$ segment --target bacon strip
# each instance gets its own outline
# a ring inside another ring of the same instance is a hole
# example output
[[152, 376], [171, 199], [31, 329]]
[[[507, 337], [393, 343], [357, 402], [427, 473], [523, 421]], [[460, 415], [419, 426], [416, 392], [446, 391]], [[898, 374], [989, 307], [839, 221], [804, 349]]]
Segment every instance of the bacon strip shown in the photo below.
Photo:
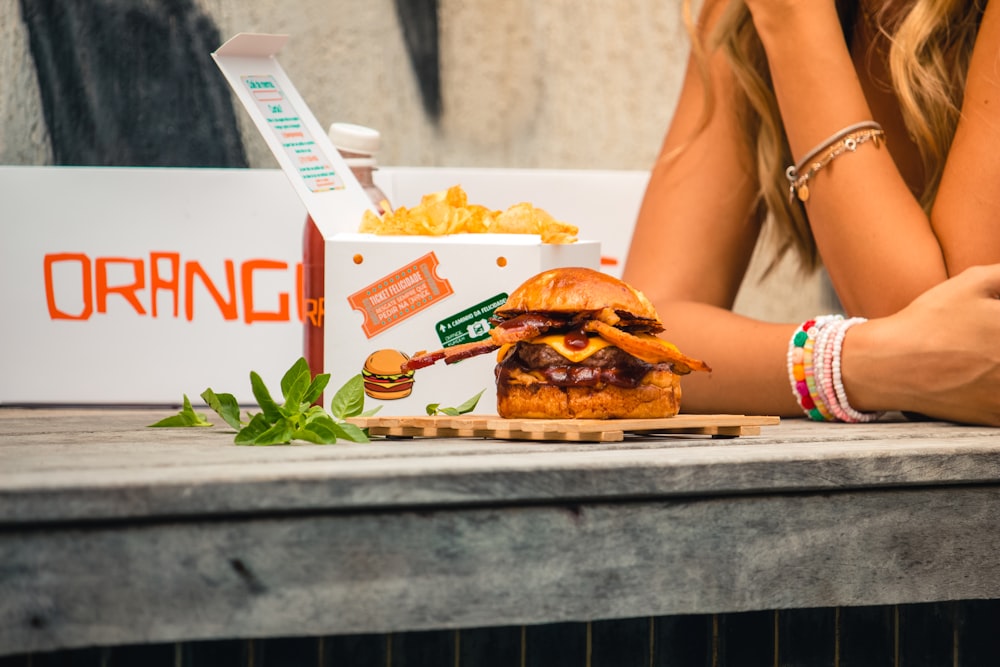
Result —
[[496, 345], [510, 344], [535, 338], [551, 328], [566, 326], [570, 320], [550, 317], [537, 313], [524, 313], [511, 319], [500, 322], [488, 332]]
[[484, 340], [450, 347], [444, 349], [444, 360], [446, 364], [450, 364], [455, 363], [464, 359], [492, 352], [498, 349], [500, 346], [489, 340]]
[[[415, 355], [401, 365], [403, 371], [415, 370], [429, 366], [443, 359], [448, 364], [497, 350], [502, 345], [532, 340], [551, 328], [564, 327], [571, 321], [542, 316], [538, 314], [527, 313], [498, 324], [490, 332], [491, 339], [453, 346], [430, 352], [423, 352]], [[597, 320], [587, 320], [582, 327], [584, 331], [596, 333], [615, 346], [637, 358], [650, 363], [672, 363], [676, 373], [683, 374], [693, 371], [712, 371], [706, 363], [683, 354], [677, 348], [663, 340], [652, 336], [641, 338]]]
[[422, 368], [429, 366], [444, 358], [444, 350], [439, 350], [432, 352], [424, 352], [415, 355], [401, 364], [401, 370], [405, 372]]
[[416, 354], [401, 365], [403, 371], [415, 370], [429, 366], [443, 359], [447, 365], [464, 359], [498, 350], [498, 345], [489, 340], [483, 340], [449, 347], [434, 351]]
[[654, 337], [640, 338], [629, 333], [595, 320], [590, 320], [584, 324], [583, 329], [597, 334], [620, 349], [633, 356], [649, 363], [661, 363], [668, 362], [673, 364], [675, 373], [684, 374], [693, 370], [710, 372], [711, 368], [706, 363], [683, 354], [677, 348], [663, 340]]

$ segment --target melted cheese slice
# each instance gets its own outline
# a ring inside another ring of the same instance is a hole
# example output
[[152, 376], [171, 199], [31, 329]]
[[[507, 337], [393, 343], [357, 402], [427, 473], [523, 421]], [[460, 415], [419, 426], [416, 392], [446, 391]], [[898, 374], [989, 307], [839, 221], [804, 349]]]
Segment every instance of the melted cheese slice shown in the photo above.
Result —
[[[569, 348], [565, 343], [565, 337], [562, 333], [536, 337], [527, 342], [534, 344], [545, 344], [573, 363], [579, 363], [600, 350], [613, 344], [598, 336], [590, 336], [586, 347], [582, 349]], [[505, 344], [500, 347], [497, 357], [498, 362], [502, 361], [514, 344]]]

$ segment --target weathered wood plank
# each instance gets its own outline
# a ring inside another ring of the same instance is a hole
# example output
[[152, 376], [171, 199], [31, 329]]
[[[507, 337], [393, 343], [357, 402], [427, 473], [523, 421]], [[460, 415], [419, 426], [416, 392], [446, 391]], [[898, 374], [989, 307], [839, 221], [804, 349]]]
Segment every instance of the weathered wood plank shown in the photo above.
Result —
[[956, 486], [945, 493], [916, 489], [818, 494], [701, 498], [609, 504], [384, 512], [259, 519], [37, 530], [8, 528], [0, 534], [0, 654], [97, 644], [120, 644], [206, 638], [341, 634], [510, 625], [732, 611], [1000, 597], [1000, 558], [995, 539], [1000, 527], [1000, 488]]
[[[782, 665], [804, 664], [813, 667], [820, 662], [801, 660], [802, 653], [788, 654], [780, 638], [777, 660], [772, 659], [775, 614], [764, 611], [744, 614], [667, 616], [645, 620], [652, 625], [651, 658], [637, 663], [654, 667], [744, 667], [755, 662], [768, 667], [776, 663]], [[887, 667], [896, 664], [894, 654], [897, 632], [894, 620], [897, 606], [880, 607], [786, 610], [778, 615], [834, 614], [838, 620], [837, 662], [842, 667]], [[950, 647], [953, 659], [941, 659], [941, 663], [968, 667], [1000, 664], [997, 632], [999, 600], [974, 600], [951, 603], [957, 624]], [[551, 660], [539, 663], [549, 667], [586, 665], [586, 657], [575, 656], [574, 646], [582, 639], [586, 647], [587, 627], [591, 627], [591, 664], [597, 666], [601, 650], [611, 654], [621, 642], [636, 643], [632, 625], [641, 626], [643, 619], [541, 626], [543, 643], [550, 647]], [[457, 633], [459, 649], [456, 667], [511, 667], [522, 664], [520, 653], [529, 627], [506, 627], [463, 629]], [[320, 667], [385, 667], [396, 662], [388, 648], [393, 635], [349, 635], [292, 640], [296, 643], [316, 642]], [[173, 656], [171, 663], [180, 667], [250, 667], [259, 663], [258, 640], [219, 640], [155, 645], [150, 648]], [[0, 656], [0, 667], [40, 667], [60, 665], [91, 667], [125, 664], [146, 664], [144, 654], [135, 655], [135, 647], [106, 647], [93, 649], [71, 649], [54, 652]], [[747, 636], [742, 646], [759, 645], [757, 653], [732, 650], [721, 656], [714, 648], [713, 625], [716, 618], [723, 627], [735, 616], [758, 620], [741, 624], [740, 632], [760, 632], [759, 637]], [[810, 640], [825, 642], [824, 629], [797, 622], [796, 627], [782, 628], [781, 633], [797, 632], [794, 642], [806, 648]], [[317, 664], [292, 652], [282, 653], [285, 664]], [[909, 606], [926, 610], [941, 606], [937, 602]], [[598, 632], [603, 632], [609, 641], [604, 648]], [[416, 654], [424, 651], [418, 642], [413, 642]], [[610, 663], [622, 667], [628, 662], [620, 660]], [[270, 643], [277, 644], [290, 640], [277, 638]], [[864, 636], [868, 642], [856, 641]]]
[[[190, 645], [210, 649], [216, 642], [171, 646], [164, 641], [339, 634], [300, 645], [327, 664], [347, 640], [339, 633], [368, 633], [372, 659], [382, 665], [394, 649], [453, 660], [490, 642], [474, 633], [463, 647], [459, 632], [421, 633], [419, 646], [403, 646], [412, 630], [558, 622], [524, 629], [525, 664], [556, 664], [543, 639], [556, 628], [584, 635], [558, 644], [558, 660], [571, 660], [576, 649], [603, 660], [603, 629], [639, 623], [634, 617], [698, 614], [718, 636], [719, 664], [746, 639], [766, 661], [778, 647], [790, 658], [808, 653], [780, 630], [802, 614], [721, 614], [712, 626], [711, 613], [1000, 597], [998, 554], [1000, 447], [997, 430], [942, 424], [819, 425], [795, 419], [738, 441], [715, 441], [702, 436], [630, 437], [619, 443], [504, 442], [495, 440], [383, 440], [367, 445], [237, 448], [226, 429], [147, 430], [165, 411], [109, 410], [29, 410], [0, 410], [0, 654], [61, 647], [158, 642], [170, 655], [191, 662]], [[884, 631], [867, 636], [862, 611], [844, 609], [838, 620], [841, 665], [864, 656], [885, 659]], [[934, 653], [983, 649], [961, 633], [982, 619], [953, 619], [956, 645], [936, 641]], [[740, 635], [739, 620], [769, 616], [778, 635]], [[653, 626], [645, 649], [629, 644], [642, 662], [670, 625]], [[910, 632], [900, 650], [920, 652], [933, 637]], [[270, 645], [266, 641], [224, 644], [257, 653], [262, 663]], [[676, 650], [696, 662], [704, 655]], [[386, 640], [373, 632], [398, 632]]]
[[33, 410], [0, 409], [0, 524], [120, 519], [481, 504], [519, 504], [572, 498], [597, 500], [940, 484], [982, 483], [1000, 479], [1000, 439], [997, 430], [940, 424], [819, 425], [791, 419], [761, 435], [720, 442], [700, 436], [636, 438], [613, 444], [507, 442], [491, 440], [380, 441], [368, 445], [241, 447], [231, 444], [232, 433], [207, 429], [145, 429], [162, 412]]

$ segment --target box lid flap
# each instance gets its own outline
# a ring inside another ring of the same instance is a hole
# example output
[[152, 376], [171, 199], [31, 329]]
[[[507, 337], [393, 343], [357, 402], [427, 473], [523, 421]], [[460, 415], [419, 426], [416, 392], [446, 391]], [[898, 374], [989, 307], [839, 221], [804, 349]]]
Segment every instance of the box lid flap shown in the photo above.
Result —
[[327, 238], [338, 232], [356, 231], [365, 209], [375, 210], [373, 205], [320, 124], [315, 118], [275, 57], [288, 39], [287, 35], [239, 33], [211, 54], [248, 113], [322, 234]]

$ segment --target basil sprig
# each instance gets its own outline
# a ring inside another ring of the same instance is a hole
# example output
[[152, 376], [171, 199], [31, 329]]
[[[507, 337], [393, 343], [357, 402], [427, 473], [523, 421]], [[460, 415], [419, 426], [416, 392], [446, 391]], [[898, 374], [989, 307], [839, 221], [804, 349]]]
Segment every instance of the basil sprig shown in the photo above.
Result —
[[[237, 432], [234, 442], [241, 445], [267, 445], [286, 444], [296, 440], [319, 444], [332, 444], [340, 440], [362, 443], [369, 442], [367, 431], [345, 421], [352, 417], [374, 415], [381, 406], [365, 412], [363, 378], [359, 373], [347, 381], [332, 397], [329, 411], [315, 404], [329, 383], [330, 374], [319, 374], [312, 378], [306, 358], [300, 357], [282, 377], [280, 387], [283, 402], [276, 401], [258, 373], [250, 371], [251, 389], [260, 409], [258, 413], [247, 413], [244, 422], [238, 401], [232, 393], [217, 393], [209, 387], [199, 395], [207, 405]], [[181, 412], [150, 425], [150, 427], [212, 427], [205, 415], [196, 412], [185, 393]], [[428, 415], [444, 415], [457, 416], [474, 410], [485, 389], [456, 407], [441, 407], [439, 403], [428, 404], [425, 409]]]
[[[243, 445], [264, 445], [285, 444], [298, 440], [319, 444], [333, 444], [339, 439], [362, 443], [370, 441], [365, 430], [344, 421], [350, 417], [373, 415], [379, 408], [364, 413], [363, 381], [360, 373], [347, 381], [333, 396], [329, 412], [320, 405], [314, 405], [330, 381], [330, 374], [319, 374], [312, 378], [306, 358], [299, 358], [283, 376], [280, 384], [282, 399], [281, 404], [274, 399], [261, 377], [254, 371], [250, 372], [251, 389], [261, 411], [257, 413], [247, 413], [247, 421], [243, 422], [239, 405], [235, 397], [228, 393], [217, 393], [208, 387], [200, 396], [227, 424], [237, 431], [234, 442]], [[185, 394], [183, 409], [177, 414], [150, 425], [156, 427], [211, 426], [204, 416], [196, 413]]]

